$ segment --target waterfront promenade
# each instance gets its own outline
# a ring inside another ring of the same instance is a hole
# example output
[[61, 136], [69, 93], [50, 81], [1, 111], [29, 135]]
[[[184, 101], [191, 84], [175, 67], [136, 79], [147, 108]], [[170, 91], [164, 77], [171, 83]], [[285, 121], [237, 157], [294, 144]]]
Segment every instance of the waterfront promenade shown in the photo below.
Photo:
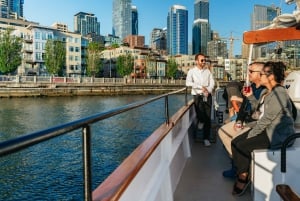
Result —
[[[0, 98], [25, 97], [36, 97], [59, 96], [81, 96], [104, 95], [129, 95], [152, 94], [161, 94], [180, 89], [185, 87], [185, 79], [164, 79], [160, 78], [154, 79], [113, 78], [104, 78], [82, 77], [63, 77], [41, 76], [2, 76], [0, 78]], [[218, 81], [216, 86], [225, 86], [226, 82], [222, 81]]]
[[31, 97], [54, 96], [71, 96], [94, 95], [117, 95], [140, 94], [159, 94], [180, 89], [185, 86], [185, 80], [179, 79], [178, 80], [172, 79], [142, 79], [120, 78], [104, 78], [82, 77], [67, 77], [23, 76], [0, 76], [0, 98], [23, 97]]

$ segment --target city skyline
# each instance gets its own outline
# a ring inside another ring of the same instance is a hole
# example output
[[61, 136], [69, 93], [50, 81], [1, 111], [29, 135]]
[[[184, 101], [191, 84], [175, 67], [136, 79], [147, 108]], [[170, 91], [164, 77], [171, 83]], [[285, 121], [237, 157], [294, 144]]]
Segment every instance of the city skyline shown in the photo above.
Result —
[[[44, 7], [39, 4], [34, 0], [26, 0], [24, 3], [24, 16], [26, 20], [37, 22], [44, 26], [51, 26], [54, 22], [58, 22], [67, 24], [70, 31], [74, 31], [74, 15], [79, 12], [94, 13], [100, 23], [100, 31], [101, 35], [107, 35], [112, 33], [112, 0], [108, 1], [95, 1], [87, 3], [86, 1], [80, 0], [72, 0], [72, 2], [55, 0], [47, 1]], [[241, 49], [242, 35], [244, 31], [250, 30], [250, 16], [253, 10], [255, 4], [270, 6], [273, 4], [282, 8], [282, 13], [291, 13], [295, 8], [295, 4], [290, 5], [286, 5], [284, 0], [249, 0], [245, 1], [229, 0], [224, 0], [218, 4], [216, 0], [210, 0], [210, 13], [209, 20], [212, 30], [218, 32], [221, 37], [230, 37], [231, 33], [234, 37], [240, 39], [235, 41], [234, 48], [234, 54], [240, 54]], [[132, 0], [132, 5], [137, 6], [139, 21], [139, 35], [145, 36], [145, 43], [149, 45], [150, 34], [153, 28], [163, 28], [167, 27], [167, 17], [169, 9], [173, 5], [181, 5], [186, 7], [188, 11], [188, 21], [189, 43], [191, 43], [192, 24], [194, 17], [194, 0], [168, 0], [164, 1], [156, 0], [149, 1], [145, 0]], [[39, 3], [44, 1], [40, 0]]]

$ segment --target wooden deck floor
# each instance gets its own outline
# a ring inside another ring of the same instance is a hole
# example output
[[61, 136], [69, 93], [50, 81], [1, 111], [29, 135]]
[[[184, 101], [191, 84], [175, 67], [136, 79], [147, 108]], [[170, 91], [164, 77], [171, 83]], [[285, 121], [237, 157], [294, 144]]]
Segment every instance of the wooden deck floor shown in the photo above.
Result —
[[202, 142], [192, 142], [192, 157], [188, 161], [185, 168], [183, 173], [179, 184], [174, 195], [174, 201], [252, 201], [251, 190], [251, 186], [249, 186], [245, 194], [240, 197], [234, 196], [231, 194], [234, 182], [233, 179], [224, 178], [222, 175], [222, 171], [231, 168], [230, 160], [218, 137], [216, 139], [216, 143], [212, 143], [211, 147], [205, 147]]

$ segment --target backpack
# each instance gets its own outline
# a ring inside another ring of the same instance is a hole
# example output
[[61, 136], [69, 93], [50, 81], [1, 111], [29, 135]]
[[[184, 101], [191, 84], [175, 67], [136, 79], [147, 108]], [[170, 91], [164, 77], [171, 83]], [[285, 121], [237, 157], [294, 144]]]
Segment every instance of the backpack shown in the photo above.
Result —
[[294, 121], [297, 119], [297, 109], [294, 103], [291, 98], [290, 99], [292, 106], [292, 114]]

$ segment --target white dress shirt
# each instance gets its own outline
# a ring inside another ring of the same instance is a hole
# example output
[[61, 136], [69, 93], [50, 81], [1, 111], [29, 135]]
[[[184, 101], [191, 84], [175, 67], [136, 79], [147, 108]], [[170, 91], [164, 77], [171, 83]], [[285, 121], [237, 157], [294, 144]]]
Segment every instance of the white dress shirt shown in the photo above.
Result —
[[192, 87], [191, 93], [192, 95], [196, 95], [198, 94], [202, 95], [203, 93], [202, 87], [206, 87], [209, 93], [212, 93], [215, 84], [212, 73], [211, 73], [209, 69], [205, 68], [201, 69], [197, 68], [199, 67], [195, 67], [191, 69], [188, 72], [186, 79], [186, 86], [191, 87]]

